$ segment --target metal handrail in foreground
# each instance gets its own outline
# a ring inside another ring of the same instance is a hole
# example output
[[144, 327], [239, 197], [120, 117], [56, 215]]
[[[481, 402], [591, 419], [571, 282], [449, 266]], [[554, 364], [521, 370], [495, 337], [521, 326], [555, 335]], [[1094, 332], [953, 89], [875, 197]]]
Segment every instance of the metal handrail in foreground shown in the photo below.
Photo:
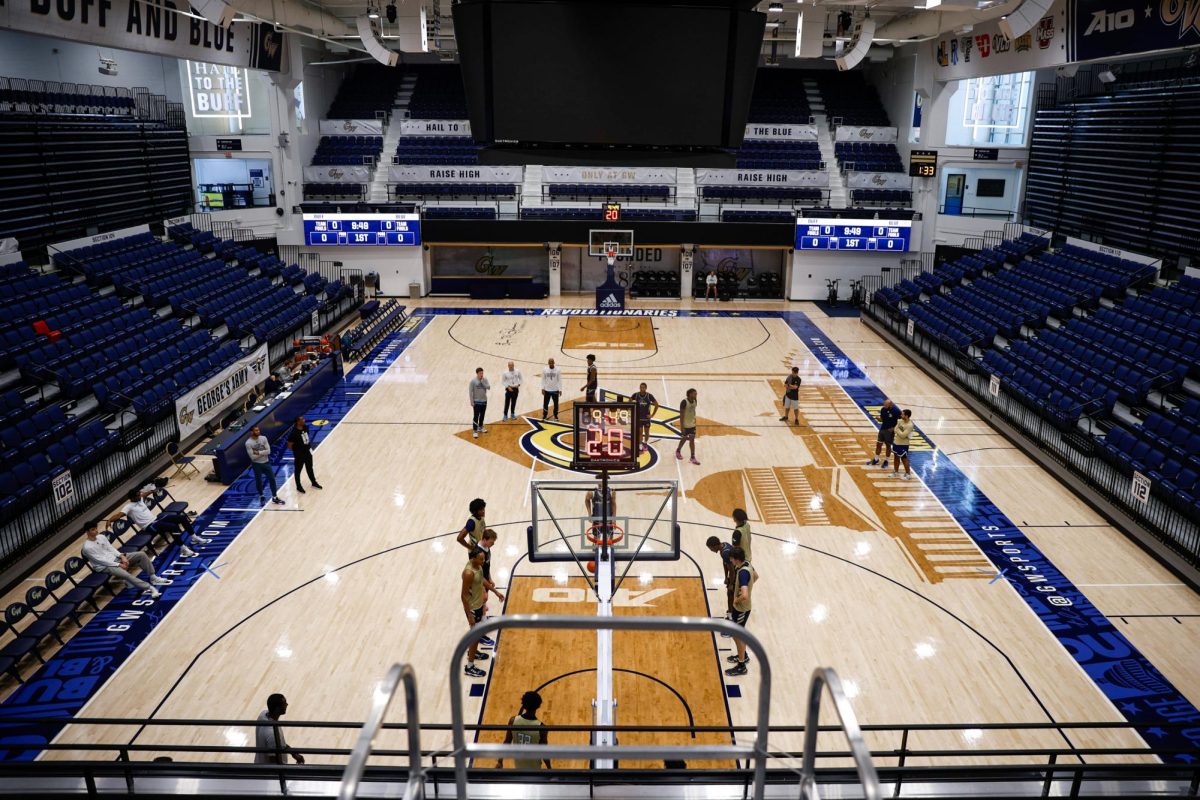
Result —
[[863, 738], [860, 726], [841, 685], [840, 680], [833, 668], [818, 668], [814, 670], [810, 681], [806, 721], [801, 784], [801, 794], [807, 800], [820, 800], [815, 775], [815, 759], [822, 690], [827, 688], [839, 718], [840, 726], [849, 744], [862, 786], [863, 797], [867, 800], [877, 800], [881, 795], [879, 780], [870, 752]]
[[424, 800], [424, 770], [421, 759], [416, 676], [411, 665], [396, 663], [389, 670], [381, 685], [374, 692], [370, 711], [367, 719], [364, 723], [344, 771], [338, 794], [339, 800], [354, 800], [376, 735], [380, 729], [385, 715], [400, 683], [404, 683], [409, 755], [408, 777], [403, 800]]
[[[456, 797], [467, 798], [467, 762], [470, 757], [498, 758], [576, 759], [649, 760], [687, 759], [707, 760], [724, 759], [754, 759], [753, 789], [750, 795], [754, 800], [762, 800], [766, 770], [771, 679], [771, 669], [768, 654], [759, 640], [745, 628], [726, 620], [674, 616], [666, 617], [589, 617], [558, 615], [513, 615], [492, 618], [476, 625], [458, 641], [451, 656], [450, 691], [453, 731], [453, 754], [455, 761]], [[760, 679], [755, 740], [753, 746], [725, 745], [659, 746], [621, 745], [602, 747], [591, 745], [572, 745], [568, 746], [468, 743], [465, 736], [461, 666], [463, 658], [472, 642], [481, 637], [505, 628], [562, 629], [572, 630], [675, 631], [724, 633], [743, 641], [754, 654]]]

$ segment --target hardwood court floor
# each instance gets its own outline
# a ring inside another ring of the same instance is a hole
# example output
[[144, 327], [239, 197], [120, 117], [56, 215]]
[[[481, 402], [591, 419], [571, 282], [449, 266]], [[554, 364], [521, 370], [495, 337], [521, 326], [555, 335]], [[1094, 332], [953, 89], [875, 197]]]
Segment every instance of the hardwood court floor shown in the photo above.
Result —
[[[838, 668], [864, 724], [1121, 721], [1120, 713], [1009, 585], [977, 570], [981, 555], [922, 484], [891, 482], [861, 466], [873, 438], [871, 425], [782, 319], [652, 318], [653, 349], [597, 348], [601, 388], [629, 394], [643, 380], [669, 411], [690, 387], [699, 391], [699, 467], [675, 460], [669, 420], [660, 427], [656, 463], [638, 476], [681, 480], [684, 559], [644, 568], [654, 579], [703, 580], [715, 609], [721, 605], [720, 562], [702, 544], [712, 534], [727, 536], [732, 505], [743, 502], [756, 531], [754, 560], [761, 574], [750, 625], [771, 653], [776, 677], [770, 717], [774, 724], [803, 724], [807, 675], [819, 664]], [[556, 468], [537, 469], [521, 441], [536, 425], [525, 418], [500, 423], [501, 392], [493, 389], [487, 435], [471, 439], [466, 383], [480, 365], [496, 387], [508, 359], [526, 374], [518, 412], [540, 419], [536, 372], [549, 356], [564, 368], [564, 400], [575, 399], [584, 379], [582, 350], [565, 346], [570, 317], [498, 314], [436, 317], [316, 451], [316, 470], [327, 489], [298, 496], [290, 484], [280, 488], [287, 505], [265, 508], [224, 553], [220, 579], [202, 578], [83, 711], [85, 716], [251, 718], [272, 691], [288, 695], [291, 719], [360, 720], [373, 688], [393, 661], [409, 661], [419, 674], [422, 721], [449, 722], [448, 655], [464, 629], [458, 583], [467, 553], [453, 542], [473, 496], [488, 499], [488, 523], [501, 534], [492, 569], [503, 585], [516, 567], [509, 609], [532, 604], [537, 580], [567, 567], [523, 563], [530, 477], [570, 479], [575, 475]], [[1200, 600], [855, 319], [827, 319], [803, 305], [823, 331], [914, 416], [927, 435], [1065, 571], [1193, 703], [1200, 702], [1200, 673], [1194, 659]], [[495, 721], [515, 713], [520, 690], [586, 664], [588, 645], [530, 648], [506, 632], [480, 696], [467, 697], [468, 718]], [[653, 651], [616, 654], [637, 671], [714, 677], [728, 652], [710, 647], [702, 655]], [[911, 747], [1061, 746], [1059, 733], [977, 733], [965, 741], [959, 734], [913, 735]], [[143, 731], [136, 741], [223, 745], [253, 742], [252, 729]], [[794, 363], [805, 381], [805, 427], [779, 424], [778, 382]], [[586, 680], [553, 691], [546, 718], [561, 722], [589, 714], [593, 686]], [[758, 673], [753, 667], [726, 702], [734, 724], [753, 724]], [[310, 730], [288, 734], [297, 748], [351, 746], [353, 733]], [[1079, 746], [1136, 745], [1134, 735], [1093, 731], [1070, 735]], [[67, 743], [134, 735], [129, 731], [74, 728], [59, 739]], [[630, 721], [630, 707], [661, 707], [619, 697], [619, 721]], [[771, 740], [772, 749], [800, 750], [799, 734]], [[450, 737], [429, 734], [422, 746], [447, 749]], [[381, 747], [403, 747], [399, 736], [382, 738]], [[895, 746], [898, 738], [873, 737], [874, 746]], [[706, 694], [705, 710], [722, 706]]]

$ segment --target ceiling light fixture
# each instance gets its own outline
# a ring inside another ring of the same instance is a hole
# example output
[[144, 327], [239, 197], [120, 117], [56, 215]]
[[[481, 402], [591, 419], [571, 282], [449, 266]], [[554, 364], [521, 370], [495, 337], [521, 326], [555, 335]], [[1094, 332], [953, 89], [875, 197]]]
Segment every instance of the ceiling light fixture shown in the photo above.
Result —
[[783, 12], [783, 6], [781, 2], [771, 2], [768, 7], [768, 12]]
[[378, 9], [373, 5], [368, 7], [368, 18], [372, 20], [378, 20], [380, 16]]

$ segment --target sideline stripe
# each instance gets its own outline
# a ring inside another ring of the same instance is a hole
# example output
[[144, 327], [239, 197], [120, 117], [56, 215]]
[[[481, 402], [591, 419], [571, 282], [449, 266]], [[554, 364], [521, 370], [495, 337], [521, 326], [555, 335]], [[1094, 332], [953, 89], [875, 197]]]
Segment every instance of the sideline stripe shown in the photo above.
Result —
[[[3, 724], [5, 717], [75, 717], [185, 596], [190, 587], [208, 573], [224, 551], [263, 509], [251, 474], [247, 470], [194, 520], [197, 533], [214, 541], [199, 547], [200, 559], [181, 559], [173, 546], [156, 563], [156, 573], [175, 582], [162, 588], [161, 597], [154, 599], [128, 588], [118, 594], [34, 674], [0, 705], [0, 762], [35, 760], [41, 753], [36, 750], [10, 750], [5, 743], [46, 744], [60, 733], [64, 725]], [[419, 317], [416, 325], [389, 335], [306, 412], [305, 417], [328, 420], [328, 424], [310, 427], [314, 450], [324, 440], [421, 332], [433, 318]], [[276, 464], [277, 480], [285, 483], [292, 478], [293, 464]]]
[[[1128, 722], [1134, 725], [1148, 744], [1166, 762], [1194, 764], [1195, 756], [1179, 751], [1200, 746], [1200, 713], [1035, 545], [1032, 541], [987, 498], [949, 458], [938, 458], [936, 451], [914, 451], [909, 454], [913, 470], [982, 550], [1001, 576], [1012, 587]], [[778, 313], [865, 414], [867, 406], [878, 406], [886, 396], [803, 312]], [[1195, 723], [1191, 728], [1160, 728], [1163, 723]]]

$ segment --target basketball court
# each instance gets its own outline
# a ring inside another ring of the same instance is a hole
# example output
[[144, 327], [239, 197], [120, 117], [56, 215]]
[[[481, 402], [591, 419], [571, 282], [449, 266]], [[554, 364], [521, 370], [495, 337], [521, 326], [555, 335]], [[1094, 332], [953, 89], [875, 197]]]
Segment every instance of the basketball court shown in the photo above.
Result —
[[[602, 402], [627, 399], [643, 381], [661, 404], [636, 472], [612, 478], [636, 482], [617, 493], [616, 518], [625, 535], [609, 605], [612, 615], [723, 616], [723, 564], [703, 543], [713, 534], [728, 542], [733, 508], [745, 508], [754, 532], [753, 562], [759, 574], [749, 628], [767, 648], [775, 677], [770, 724], [803, 726], [808, 676], [816, 666], [834, 666], [863, 725], [980, 723], [975, 730], [913, 732], [909, 748], [1142, 747], [1129, 729], [1002, 731], [983, 723], [1135, 722], [1144, 732], [1200, 700], [1193, 645], [1200, 630], [1200, 599], [856, 319], [826, 318], [815, 307], [689, 302], [630, 308], [631, 317], [509, 302], [467, 310], [434, 300], [351, 371], [344, 386], [309, 416], [318, 432], [315, 461], [325, 491], [299, 495], [281, 479], [283, 506], [260, 508], [237, 483], [198, 518], [217, 542], [201, 566], [182, 564], [167, 606], [139, 611], [135, 597], [120, 597], [67, 645], [61, 656], [112, 648], [104, 658], [124, 659], [110, 679], [82, 685], [75, 717], [252, 718], [272, 691], [287, 694], [294, 719], [362, 720], [371, 693], [393, 662], [409, 662], [419, 675], [421, 721], [448, 721], [450, 655], [466, 629], [459, 588], [468, 553], [454, 541], [474, 496], [488, 500], [486, 523], [499, 534], [491, 571], [507, 601], [491, 600], [490, 614], [598, 614], [584, 499], [591, 476], [572, 470], [573, 404], [583, 401], [584, 354], [596, 353]], [[725, 676], [732, 640], [705, 633], [610, 633], [613, 705], [617, 725], [754, 725], [759, 674], [753, 659], [746, 677]], [[543, 692], [542, 720], [553, 726], [596, 722], [597, 672], [606, 669], [594, 631], [505, 630], [485, 663], [486, 678], [465, 680], [467, 721], [504, 725], [532, 688]], [[180, 729], [77, 725], [60, 733], [58, 743], [111, 742], [254, 746], [251, 727]], [[913, 482], [864, 465], [875, 444], [870, 412], [885, 394], [914, 413]], [[493, 384], [486, 433], [472, 439], [466, 384], [480, 365]], [[698, 391], [697, 466], [673, 456], [680, 439], [679, 402], [692, 387]], [[549, 357], [564, 369], [561, 418], [542, 421], [538, 373]], [[499, 375], [512, 360], [524, 376], [516, 421], [500, 422]], [[783, 378], [794, 364], [803, 379], [800, 426], [779, 423]], [[352, 730], [290, 730], [298, 750], [352, 745]], [[33, 682], [17, 690], [9, 712], [47, 710], [44, 688]], [[729, 743], [727, 733], [625, 738], [625, 743]], [[771, 750], [801, 750], [802, 733], [780, 733], [769, 742]], [[47, 758], [112, 758], [110, 752], [55, 750]], [[428, 732], [423, 748], [450, 749], [450, 733]], [[1178, 733], [1145, 734], [1150, 745], [1177, 746]], [[867, 733], [872, 748], [898, 747], [894, 735]], [[403, 736], [389, 732], [376, 746], [403, 748]], [[186, 499], [193, 486], [183, 480], [175, 492]]]

